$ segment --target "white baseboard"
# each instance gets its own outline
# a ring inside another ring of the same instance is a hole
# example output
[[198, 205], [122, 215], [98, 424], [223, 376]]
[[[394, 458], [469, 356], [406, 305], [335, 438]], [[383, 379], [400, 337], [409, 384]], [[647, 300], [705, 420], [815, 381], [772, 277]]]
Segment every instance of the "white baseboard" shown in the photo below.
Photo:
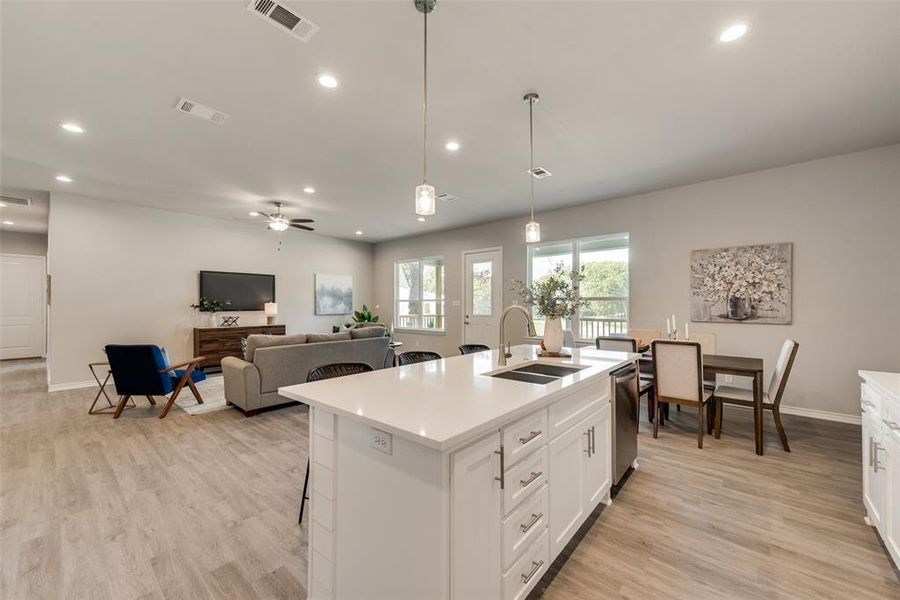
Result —
[[91, 379], [86, 381], [48, 385], [48, 392], [55, 392], [92, 387], [97, 387], [97, 383]]
[[852, 424], [857, 425], [861, 425], [861, 416], [805, 408], [786, 405], [780, 407], [780, 413], [807, 417], [822, 420]]

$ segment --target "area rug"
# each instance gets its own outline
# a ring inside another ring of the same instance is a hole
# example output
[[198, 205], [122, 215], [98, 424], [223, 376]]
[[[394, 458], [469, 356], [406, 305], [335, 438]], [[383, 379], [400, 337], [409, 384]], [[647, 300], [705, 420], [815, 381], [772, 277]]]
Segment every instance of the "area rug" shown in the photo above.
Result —
[[203, 404], [199, 404], [187, 388], [184, 389], [174, 404], [192, 416], [232, 408], [226, 404], [224, 389], [224, 381], [222, 375], [213, 375], [195, 385], [204, 401]]

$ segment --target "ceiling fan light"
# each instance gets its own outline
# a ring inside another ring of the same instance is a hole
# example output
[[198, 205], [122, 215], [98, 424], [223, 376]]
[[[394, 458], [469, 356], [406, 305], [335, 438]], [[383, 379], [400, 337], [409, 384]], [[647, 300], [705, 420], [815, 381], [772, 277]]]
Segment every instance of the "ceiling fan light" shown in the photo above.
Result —
[[540, 242], [540, 224], [537, 222], [532, 220], [526, 224], [525, 231], [526, 243], [533, 243]]
[[435, 188], [429, 184], [425, 183], [416, 187], [415, 202], [415, 211], [417, 215], [427, 216], [434, 215], [436, 210], [436, 199]]
[[269, 223], [268, 228], [272, 230], [281, 232], [287, 230], [289, 226], [285, 220], [281, 219], [276, 219]]

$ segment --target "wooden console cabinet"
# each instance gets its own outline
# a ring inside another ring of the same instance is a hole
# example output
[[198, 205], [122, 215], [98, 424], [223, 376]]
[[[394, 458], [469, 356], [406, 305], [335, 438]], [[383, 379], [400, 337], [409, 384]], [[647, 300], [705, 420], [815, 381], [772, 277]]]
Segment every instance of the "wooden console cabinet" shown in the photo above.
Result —
[[229, 356], [244, 358], [241, 346], [241, 338], [254, 334], [284, 335], [286, 331], [285, 325], [260, 325], [257, 326], [219, 327], [211, 328], [193, 328], [194, 356], [203, 356], [207, 358], [199, 366], [209, 369], [219, 369], [222, 358]]

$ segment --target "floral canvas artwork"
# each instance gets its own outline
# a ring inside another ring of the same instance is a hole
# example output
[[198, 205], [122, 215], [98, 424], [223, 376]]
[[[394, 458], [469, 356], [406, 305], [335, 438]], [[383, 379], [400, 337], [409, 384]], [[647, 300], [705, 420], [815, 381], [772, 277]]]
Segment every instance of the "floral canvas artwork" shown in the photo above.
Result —
[[691, 251], [691, 320], [698, 322], [717, 322], [771, 324], [790, 324], [792, 319], [792, 243], [786, 243], [756, 245]]

